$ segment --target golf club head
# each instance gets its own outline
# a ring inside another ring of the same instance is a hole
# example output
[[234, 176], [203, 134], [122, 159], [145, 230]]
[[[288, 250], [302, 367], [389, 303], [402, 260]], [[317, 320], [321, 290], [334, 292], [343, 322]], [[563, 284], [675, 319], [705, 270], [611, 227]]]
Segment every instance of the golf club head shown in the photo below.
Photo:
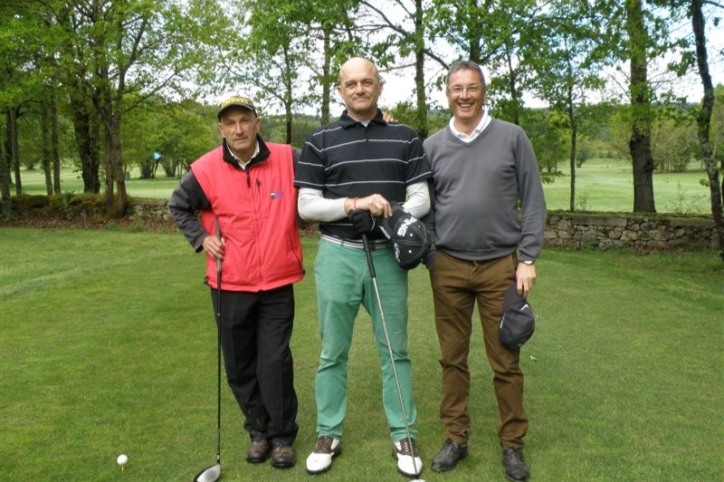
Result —
[[221, 468], [220, 464], [216, 464], [203, 470], [194, 478], [194, 482], [215, 482], [220, 479], [221, 473]]

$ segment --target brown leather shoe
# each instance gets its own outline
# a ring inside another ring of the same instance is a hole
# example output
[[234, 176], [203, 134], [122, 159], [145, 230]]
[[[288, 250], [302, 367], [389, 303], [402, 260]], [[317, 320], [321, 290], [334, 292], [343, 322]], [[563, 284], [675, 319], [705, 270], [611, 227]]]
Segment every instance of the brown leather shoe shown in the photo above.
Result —
[[272, 450], [272, 447], [269, 441], [263, 438], [253, 438], [250, 446], [247, 452], [246, 458], [247, 462], [252, 463], [262, 463], [268, 459]]
[[290, 468], [294, 466], [296, 462], [296, 455], [292, 445], [274, 444], [271, 454], [271, 465], [275, 468]]

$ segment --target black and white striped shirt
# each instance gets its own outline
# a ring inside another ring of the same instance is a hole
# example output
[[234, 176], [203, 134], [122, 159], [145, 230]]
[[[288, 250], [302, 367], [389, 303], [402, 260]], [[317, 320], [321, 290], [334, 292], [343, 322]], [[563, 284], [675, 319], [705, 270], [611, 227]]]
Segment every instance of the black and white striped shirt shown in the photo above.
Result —
[[[325, 198], [332, 199], [367, 196], [379, 193], [388, 200], [404, 203], [407, 186], [424, 181], [431, 176], [431, 169], [422, 147], [421, 141], [413, 129], [403, 124], [388, 124], [382, 118], [382, 113], [378, 110], [376, 117], [366, 125], [349, 117], [345, 111], [339, 120], [317, 130], [306, 140], [296, 171], [295, 187], [321, 190]], [[343, 219], [332, 223], [319, 223], [322, 233], [348, 238], [354, 235], [347, 220]]]

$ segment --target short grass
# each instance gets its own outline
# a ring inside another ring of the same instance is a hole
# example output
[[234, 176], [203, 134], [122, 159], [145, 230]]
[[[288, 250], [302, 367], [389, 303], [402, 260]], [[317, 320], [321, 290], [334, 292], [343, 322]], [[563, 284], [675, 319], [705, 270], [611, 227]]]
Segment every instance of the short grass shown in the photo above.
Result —
[[[184, 482], [215, 461], [216, 353], [209, 290], [202, 284], [204, 264], [178, 233], [0, 228], [0, 480]], [[531, 421], [526, 453], [534, 481], [669, 482], [719, 480], [723, 471], [724, 425], [722, 418], [724, 343], [724, 270], [714, 253], [637, 256], [627, 252], [574, 252], [547, 250], [538, 264], [539, 281], [530, 299], [537, 316], [537, 332], [523, 350], [522, 363], [526, 376], [526, 406]], [[438, 352], [427, 272], [422, 267], [410, 272], [410, 342], [425, 481], [505, 481], [495, 431], [497, 413], [478, 325], [470, 359], [474, 394], [469, 403], [473, 421], [469, 456], [454, 472], [439, 475], [429, 470], [430, 459], [443, 443], [438, 407], [440, 393]], [[307, 278], [296, 285], [297, 314], [293, 343], [299, 401], [298, 465], [284, 472], [242, 461], [248, 443], [237, 407], [227, 387], [223, 386], [222, 431], [223, 481], [308, 481], [303, 461], [315, 444], [313, 383], [319, 348], [312, 267], [317, 240], [304, 239]], [[405, 481], [396, 471], [381, 403], [378, 359], [371, 337], [368, 316], [359, 316], [350, 362], [350, 402], [345, 428], [345, 450], [329, 473], [313, 478], [320, 481]], [[122, 474], [115, 461], [121, 452], [131, 459]]]
[[[576, 187], [575, 210], [582, 211], [630, 212], [633, 208], [633, 177], [631, 164], [625, 161], [605, 159], [592, 159], [576, 170]], [[711, 213], [709, 188], [704, 186], [700, 181], [708, 178], [706, 172], [699, 170], [699, 166], [692, 162], [688, 172], [681, 173], [655, 172], [653, 176], [654, 182], [654, 195], [657, 211], [661, 213], [672, 213], [707, 214]], [[570, 204], [570, 167], [563, 166], [562, 171], [563, 175], [555, 178], [555, 182], [544, 185], [548, 209], [569, 210]]]
[[[630, 163], [622, 161], [595, 159], [587, 162], [576, 171], [576, 200], [575, 207], [577, 211], [595, 211], [625, 212], [633, 210], [633, 184], [632, 169]], [[698, 166], [692, 164], [688, 173], [654, 173], [654, 192], [657, 212], [664, 213], [710, 214], [710, 190], [699, 182], [708, 177], [704, 171], [697, 170]], [[168, 198], [179, 180], [159, 175], [156, 180], [140, 179], [136, 171], [131, 171], [131, 179], [127, 181], [127, 188], [130, 195], [141, 198]], [[549, 210], [568, 210], [570, 205], [570, 184], [569, 169], [565, 166], [561, 166], [563, 175], [544, 185]], [[41, 171], [22, 171], [23, 191], [29, 194], [45, 194], [45, 182]], [[62, 191], [67, 192], [82, 192], [83, 185], [79, 175], [66, 168], [61, 175]]]

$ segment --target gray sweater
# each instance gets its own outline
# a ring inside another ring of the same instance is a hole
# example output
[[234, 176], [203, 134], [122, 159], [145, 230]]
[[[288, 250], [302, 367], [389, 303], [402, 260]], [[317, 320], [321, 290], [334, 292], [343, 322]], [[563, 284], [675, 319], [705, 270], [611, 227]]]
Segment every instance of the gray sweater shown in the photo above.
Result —
[[430, 190], [434, 208], [424, 220], [430, 229], [436, 247], [457, 258], [468, 260], [488, 260], [504, 256], [518, 250], [520, 260], [536, 260], [542, 248], [547, 212], [542, 184], [536, 159], [530, 141], [519, 126], [492, 118], [490, 123], [474, 141], [466, 143], [455, 137], [447, 126], [424, 141], [424, 148], [432, 166], [434, 188]]

